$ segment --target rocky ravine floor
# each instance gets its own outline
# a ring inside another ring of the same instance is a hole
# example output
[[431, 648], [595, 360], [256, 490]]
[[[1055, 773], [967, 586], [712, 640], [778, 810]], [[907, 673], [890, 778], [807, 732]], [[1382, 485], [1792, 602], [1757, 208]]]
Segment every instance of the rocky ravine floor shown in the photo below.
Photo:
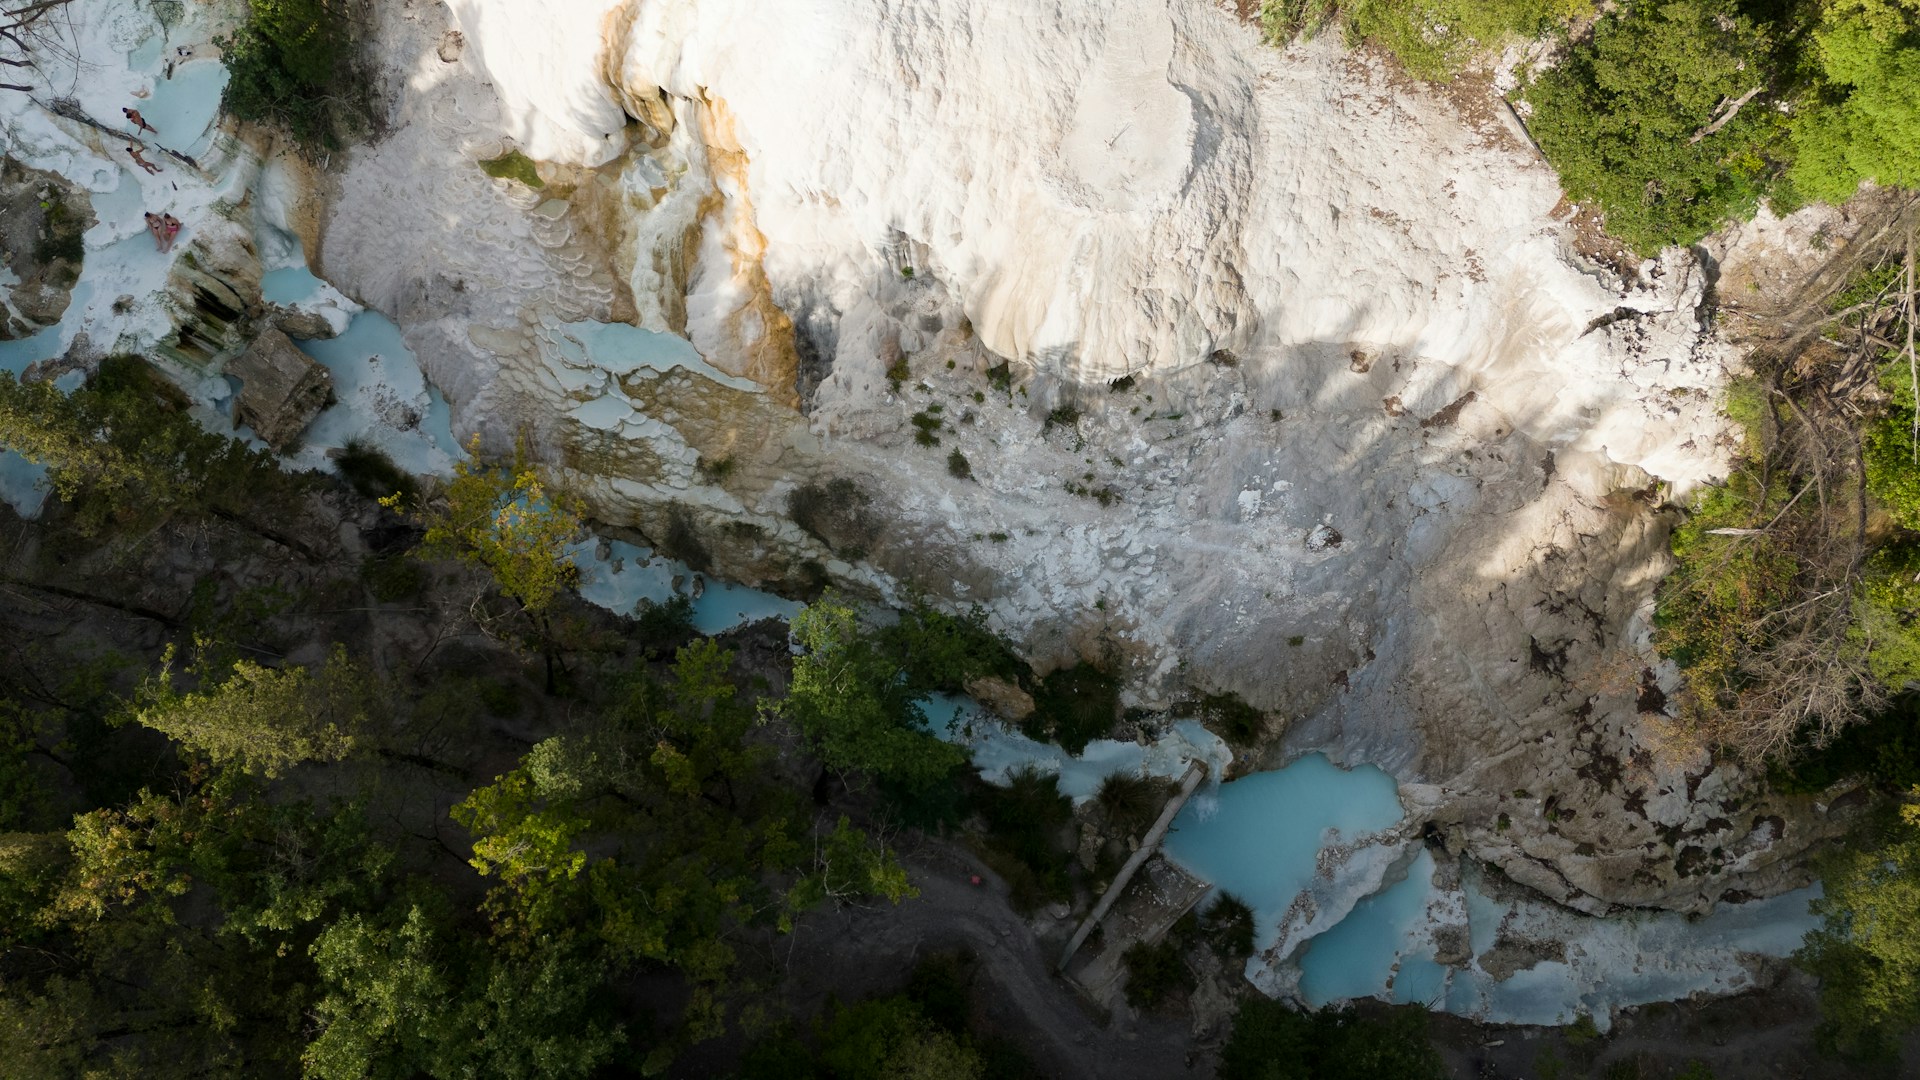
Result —
[[[978, 603], [1042, 665], [1092, 659], [1126, 674], [1132, 703], [1155, 708], [1194, 691], [1234, 692], [1271, 713], [1269, 764], [1311, 747], [1394, 771], [1414, 807], [1518, 880], [1587, 911], [1623, 904], [1700, 910], [1731, 894], [1767, 894], [1804, 883], [1797, 855], [1838, 828], [1814, 802], [1769, 799], [1727, 765], [1661, 757], [1646, 722], [1677, 684], [1647, 648], [1651, 590], [1664, 568], [1665, 499], [1718, 467], [1715, 387], [1735, 357], [1713, 325], [1716, 277], [1805, 258], [1810, 227], [1755, 227], [1639, 267], [1631, 280], [1580, 258], [1549, 173], [1507, 139], [1328, 44], [1277, 54], [1214, 9], [1172, 0], [1166, 19], [1108, 21], [1078, 8], [1025, 33], [1105, 43], [1097, 67], [1130, 41], [1175, 78], [1201, 79], [1194, 189], [1112, 187], [1158, 160], [1073, 141], [1103, 107], [1158, 124], [1137, 70], [1075, 88], [999, 49], [1001, 27], [961, 48], [947, 34], [960, 0], [923, 0], [852, 30], [832, 70], [802, 64], [757, 77], [737, 62], [765, 25], [738, 28], [707, 12], [681, 26], [661, 8], [622, 9], [599, 48], [628, 58], [616, 88], [591, 70], [541, 68], [540, 43], [580, 28], [473, 1], [455, 10], [409, 5], [385, 11], [381, 34], [397, 131], [349, 156], [325, 215], [322, 270], [359, 299], [393, 314], [455, 407], [456, 427], [498, 443], [530, 430], [598, 515], [723, 576], [800, 586], [826, 578], [891, 599], [909, 585], [959, 605]], [[541, 78], [645, 119], [595, 138], [597, 169], [549, 166], [543, 192], [483, 176], [475, 162], [516, 140], [559, 157], [583, 123], [530, 83]], [[570, 319], [622, 319], [631, 311], [658, 332], [686, 331], [704, 354], [684, 365], [594, 353]], [[995, 300], [998, 275], [1013, 273], [1075, 314], [1061, 345]], [[1070, 328], [1106, 319], [1176, 326], [1203, 308], [1235, 327], [1166, 340], [1148, 328], [1104, 354]], [[1019, 222], [1076, 229], [1073, 260], [1043, 273]], [[992, 94], [927, 103], [980, 64], [1026, 73]], [[972, 199], [952, 222], [908, 214], [882, 243], [864, 223], [918, 198], [936, 215], [955, 198]], [[741, 344], [787, 330], [767, 310], [792, 314], [791, 372]], [[898, 138], [909, 129], [976, 168], [931, 170]], [[1150, 273], [1117, 247], [1141, 221], [1158, 256]], [[1029, 94], [1043, 131], [1013, 124], [1007, 94]], [[874, 36], [925, 60], [894, 67], [871, 54]], [[1207, 266], [1238, 281], [1223, 293], [1179, 276]], [[1828, 213], [1820, 229], [1842, 243], [1856, 224]]]

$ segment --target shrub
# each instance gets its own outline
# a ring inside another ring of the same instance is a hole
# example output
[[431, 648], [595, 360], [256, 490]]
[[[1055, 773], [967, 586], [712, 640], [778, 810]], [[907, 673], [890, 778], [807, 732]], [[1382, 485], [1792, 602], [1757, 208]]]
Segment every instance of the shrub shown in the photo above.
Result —
[[1912, 436], [1913, 410], [1898, 406], [1865, 428], [1864, 435], [1865, 474], [1868, 490], [1900, 525], [1909, 530], [1920, 528], [1920, 466], [1915, 463]]
[[688, 596], [676, 594], [663, 602], [644, 601], [634, 615], [633, 637], [640, 642], [643, 653], [650, 658], [668, 655], [687, 643], [694, 635], [693, 618], [693, 602]]
[[1174, 787], [1163, 779], [1131, 773], [1113, 773], [1103, 779], [1095, 795], [1095, 800], [1114, 832], [1126, 836], [1134, 836], [1142, 833], [1156, 821]]
[[833, 550], [848, 548], [867, 549], [878, 537], [881, 530], [880, 521], [868, 510], [872, 498], [851, 479], [837, 476], [823, 484], [810, 482], [790, 491], [787, 502], [788, 515], [794, 523]]
[[882, 652], [897, 660], [905, 674], [908, 691], [916, 696], [934, 692], [960, 693], [967, 680], [985, 675], [1012, 681], [1020, 679], [1029, 669], [1007, 643], [987, 628], [984, 610], [976, 608], [963, 615], [946, 614], [917, 599], [913, 607], [903, 612], [896, 623], [877, 632], [877, 644]]
[[1850, 197], [1863, 180], [1873, 180], [1883, 186], [1920, 186], [1920, 97], [1913, 88], [1920, 85], [1920, 7], [1903, 0], [1858, 0], [1827, 4], [1813, 38], [1812, 56], [1824, 81], [1815, 97], [1798, 109], [1790, 128], [1795, 157], [1790, 176], [1797, 189], [1807, 196], [1837, 202]]
[[1119, 715], [1119, 681], [1090, 666], [1082, 665], [1056, 671], [1044, 678], [1035, 691], [1035, 712], [1021, 725], [1028, 736], [1038, 739], [1050, 739], [1072, 754], [1083, 753], [1088, 741], [1108, 735]]
[[338, 149], [344, 136], [366, 125], [369, 112], [365, 89], [371, 81], [356, 76], [347, 0], [248, 0], [249, 21], [232, 35], [218, 41], [231, 76], [223, 97], [223, 107], [239, 119], [281, 125], [305, 148]]
[[1209, 694], [1202, 697], [1198, 711], [1202, 721], [1215, 730], [1231, 744], [1242, 747], [1252, 745], [1266, 730], [1266, 714], [1256, 709], [1234, 694]]
[[331, 456], [342, 478], [359, 494], [370, 499], [381, 499], [399, 494], [403, 505], [412, 505], [418, 497], [418, 484], [383, 451], [362, 439], [354, 438]]
[[972, 479], [972, 472], [970, 464], [966, 456], [956, 447], [949, 454], [947, 464], [949, 474], [958, 479], [968, 480]]
[[1229, 959], [1243, 959], [1252, 955], [1255, 944], [1255, 925], [1253, 909], [1246, 902], [1230, 892], [1221, 889], [1201, 917], [1201, 930], [1210, 945], [1223, 957]]
[[900, 1077], [927, 1077], [942, 1080], [979, 1080], [982, 1068], [978, 1054], [970, 1045], [931, 1023], [911, 1000], [903, 996], [876, 1000], [837, 1009], [822, 1031], [819, 1059], [838, 1080], [893, 1080]]
[[55, 192], [41, 204], [45, 212], [44, 231], [35, 243], [34, 261], [44, 266], [61, 259], [70, 263], [75, 273], [84, 259], [85, 249], [83, 238], [87, 227], [86, 221], [74, 214], [61, 194]]
[[361, 577], [377, 601], [384, 603], [399, 603], [418, 597], [426, 585], [425, 571], [418, 561], [400, 554], [368, 558], [361, 566]]
[[939, 440], [936, 433], [941, 429], [944, 423], [933, 406], [926, 410], [915, 414], [910, 419], [912, 426], [916, 429], [915, 440], [918, 444], [931, 447], [939, 445]]
[[1898, 1060], [1900, 1036], [1920, 1022], [1920, 829], [1913, 806], [1906, 806], [1894, 817], [1872, 823], [1845, 844], [1828, 850], [1817, 862], [1825, 895], [1810, 904], [1812, 912], [1824, 919], [1821, 927], [1809, 933], [1795, 959], [1820, 980], [1822, 1023], [1816, 1037], [1824, 1047], [1848, 1057], [1891, 1064]]
[[1534, 37], [1595, 6], [1591, 0], [1361, 0], [1343, 10], [1348, 33], [1392, 52], [1411, 74], [1428, 79], [1450, 78], [1454, 73], [1516, 37]]
[[1334, 21], [1336, 14], [1336, 0], [1263, 0], [1259, 9], [1260, 24], [1269, 43], [1279, 46], [1286, 45], [1301, 37], [1312, 38]]
[[1781, 133], [1779, 112], [1765, 107], [1745, 107], [1713, 134], [1703, 134], [1726, 107], [1766, 81], [1771, 62], [1768, 37], [1748, 16], [1726, 14], [1723, 5], [1697, 0], [1646, 0], [1601, 18], [1590, 37], [1525, 92], [1534, 110], [1530, 129], [1573, 200], [1595, 203], [1604, 213], [1608, 232], [1645, 256], [1666, 245], [1692, 243], [1728, 217], [1750, 214], [1763, 190], [1769, 166], [1766, 153]]
[[279, 469], [272, 454], [252, 451], [236, 440], [208, 433], [186, 413], [184, 396], [139, 357], [107, 357], [88, 384], [68, 395], [46, 382], [22, 382], [0, 371], [0, 446], [49, 466], [53, 494], [76, 508], [75, 530], [83, 536], [97, 535], [110, 527], [128, 536], [152, 528], [176, 513], [209, 513], [224, 516], [255, 530], [253, 515], [289, 512], [306, 481]]
[[1008, 880], [1015, 908], [1027, 912], [1050, 900], [1069, 898], [1069, 854], [1057, 842], [1058, 831], [1072, 818], [1072, 803], [1058, 791], [1058, 776], [1025, 767], [1010, 774], [1005, 786], [980, 785], [975, 800], [988, 829], [986, 841], [991, 863]]
[[1122, 959], [1127, 971], [1126, 998], [1129, 1004], [1142, 1009], [1158, 1008], [1178, 993], [1191, 991], [1197, 985], [1176, 944], [1170, 940], [1164, 939], [1156, 943], [1137, 942], [1122, 952]]
[[1234, 1018], [1232, 1033], [1222, 1051], [1218, 1080], [1375, 1080], [1386, 1076], [1401, 1080], [1441, 1080], [1447, 1073], [1427, 1038], [1425, 1012], [1416, 1008], [1397, 1009], [1380, 1018], [1364, 1017], [1353, 1009], [1323, 1010], [1308, 1014], [1295, 1012], [1282, 1003], [1259, 996], [1244, 998]]

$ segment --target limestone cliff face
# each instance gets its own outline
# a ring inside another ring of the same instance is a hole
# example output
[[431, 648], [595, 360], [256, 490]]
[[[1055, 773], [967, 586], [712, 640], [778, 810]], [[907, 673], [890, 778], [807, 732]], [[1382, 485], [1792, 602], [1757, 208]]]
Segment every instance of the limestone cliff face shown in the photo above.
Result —
[[[1000, 0], [817, 0], [807, 3], [449, 0], [465, 50], [430, 10], [388, 10], [381, 37], [400, 98], [393, 137], [353, 153], [324, 235], [327, 274], [361, 300], [394, 314], [467, 430], [498, 444], [531, 429], [599, 515], [721, 574], [800, 587], [829, 579], [890, 597], [909, 584], [958, 605], [979, 603], [1042, 664], [1094, 658], [1124, 671], [1137, 704], [1160, 707], [1195, 691], [1236, 693], [1274, 716], [1269, 762], [1311, 747], [1393, 770], [1418, 811], [1521, 881], [1589, 911], [1620, 903], [1700, 909], [1732, 890], [1767, 893], [1798, 881], [1797, 856], [1833, 828], [1815, 805], [1760, 801], [1751, 777], [1658, 753], [1650, 725], [1674, 678], [1647, 649], [1652, 587], [1665, 568], [1666, 499], [1720, 468], [1716, 391], [1734, 354], [1712, 330], [1714, 273], [1745, 258], [1741, 233], [1705, 254], [1675, 251], [1626, 278], [1577, 256], [1552, 174], [1498, 126], [1478, 127], [1326, 42], [1282, 53], [1200, 0], [1013, 5]], [[596, 319], [686, 338], [695, 362], [634, 364], [591, 347]], [[515, 145], [541, 160], [545, 188], [486, 177], [475, 164]]]

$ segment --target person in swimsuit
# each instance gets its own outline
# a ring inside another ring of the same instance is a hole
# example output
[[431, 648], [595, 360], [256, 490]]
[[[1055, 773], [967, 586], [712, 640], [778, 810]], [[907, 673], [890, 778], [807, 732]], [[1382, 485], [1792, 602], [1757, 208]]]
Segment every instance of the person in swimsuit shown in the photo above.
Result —
[[162, 250], [166, 252], [170, 252], [181, 227], [181, 222], [169, 213], [162, 216], [162, 222], [165, 244]]
[[127, 120], [136, 125], [139, 129], [148, 133], [157, 135], [157, 131], [147, 122], [138, 110], [126, 106], [122, 111]]
[[149, 174], [156, 174], [161, 171], [159, 167], [145, 159], [138, 146], [131, 144], [127, 147], [127, 151], [136, 164], [143, 168]]
[[165, 226], [162, 217], [151, 212], [146, 212], [145, 217], [146, 225], [156, 244], [156, 250], [164, 252], [167, 246], [164, 231]]

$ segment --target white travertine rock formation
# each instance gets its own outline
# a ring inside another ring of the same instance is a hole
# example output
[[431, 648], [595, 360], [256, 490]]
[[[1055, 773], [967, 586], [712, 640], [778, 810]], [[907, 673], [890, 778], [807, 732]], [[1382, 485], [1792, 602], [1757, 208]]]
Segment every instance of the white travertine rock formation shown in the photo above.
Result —
[[[829, 578], [891, 597], [909, 583], [955, 605], [978, 603], [1042, 663], [1100, 658], [1126, 673], [1133, 703], [1162, 706], [1192, 691], [1233, 692], [1274, 715], [1275, 758], [1308, 747], [1393, 770], [1409, 805], [1524, 884], [1591, 912], [1619, 903], [1702, 910], [1733, 890], [1765, 894], [1804, 883], [1796, 856], [1835, 827], [1811, 807], [1777, 807], [1728, 767], [1655, 754], [1645, 721], [1675, 684], [1648, 648], [1652, 587], [1666, 567], [1664, 500], [1721, 468], [1717, 390], [1734, 353], [1711, 328], [1711, 265], [1684, 251], [1620, 271], [1581, 258], [1552, 173], [1521, 143], [1324, 41], [1280, 52], [1203, 0], [792, 0], [448, 0], [457, 27], [432, 8], [381, 9], [397, 131], [351, 156], [319, 252], [328, 278], [399, 322], [463, 429], [500, 444], [529, 428], [603, 521], [632, 526], [700, 568], [757, 581]], [[544, 190], [486, 177], [476, 164], [515, 146], [543, 162]], [[684, 360], [646, 334], [605, 354], [594, 321], [684, 337], [699, 353]], [[1731, 243], [1782, 243], [1795, 231], [1754, 229]], [[940, 445], [915, 444], [914, 414]]]

